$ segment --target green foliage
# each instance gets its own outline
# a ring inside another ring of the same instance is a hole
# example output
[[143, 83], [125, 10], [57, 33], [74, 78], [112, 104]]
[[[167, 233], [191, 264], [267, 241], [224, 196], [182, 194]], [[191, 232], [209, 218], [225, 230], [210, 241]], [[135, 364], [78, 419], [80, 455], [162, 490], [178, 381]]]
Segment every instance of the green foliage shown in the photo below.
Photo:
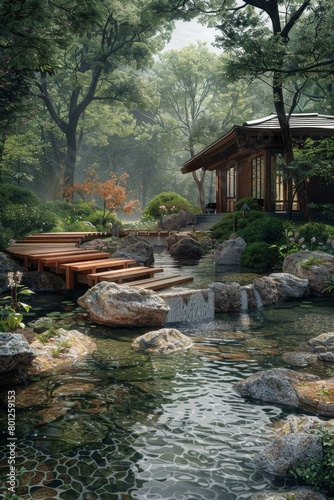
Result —
[[331, 225], [323, 223], [309, 222], [304, 224], [299, 227], [300, 236], [305, 239], [305, 243], [308, 248], [312, 250], [317, 249], [324, 249], [321, 247], [327, 247], [327, 240], [334, 240], [334, 227]]
[[320, 427], [312, 432], [318, 435], [321, 441], [323, 452], [322, 460], [311, 460], [307, 462], [300, 462], [296, 468], [289, 473], [298, 480], [302, 480], [306, 484], [313, 487], [318, 490], [326, 491], [330, 495], [334, 495], [334, 434], [333, 430]]
[[53, 228], [56, 220], [55, 215], [45, 207], [37, 196], [32, 192], [26, 189], [10, 184], [2, 184], [0, 187], [0, 224], [5, 232], [0, 239], [0, 250], [6, 249], [10, 238], [20, 238], [31, 232], [46, 232]]
[[322, 291], [322, 293], [327, 293], [331, 294], [334, 290], [334, 272], [333, 274], [332, 272], [331, 277], [329, 280], [325, 280], [325, 287]]
[[2, 298], [1, 300], [4, 304], [0, 309], [0, 331], [4, 331], [15, 330], [19, 327], [24, 329], [25, 325], [22, 321], [24, 315], [19, 311], [23, 309], [26, 312], [30, 312], [31, 306], [21, 301], [21, 296], [29, 296], [34, 293], [24, 285], [20, 285], [20, 281], [23, 273], [16, 272], [12, 272], [8, 274], [8, 286], [10, 290], [10, 295]]
[[272, 243], [279, 242], [282, 240], [283, 224], [282, 220], [274, 217], [264, 216], [248, 224], [245, 228], [238, 232], [239, 237], [240, 236], [248, 243], [263, 241], [263, 242]]
[[252, 211], [253, 210], [261, 210], [261, 208], [258, 203], [253, 197], [249, 196], [247, 197], [245, 197], [237, 201], [236, 202], [235, 204], [236, 210], [240, 210], [243, 204], [244, 205], [246, 203]]
[[185, 210], [191, 213], [200, 213], [200, 210], [194, 206], [187, 200], [178, 194], [174, 192], [163, 192], [153, 198], [148, 204], [145, 209], [143, 213], [143, 217], [158, 217], [163, 214], [161, 214], [161, 206], [165, 206], [167, 210], [171, 210], [175, 213], [177, 213], [181, 210]]
[[[101, 221], [102, 211], [98, 210], [94, 211], [83, 201], [75, 201], [71, 202], [63, 201], [55, 201], [53, 202], [49, 202], [47, 206], [56, 214], [57, 220], [57, 224], [54, 228], [55, 231], [88, 231], [90, 230], [105, 231], [106, 227], [101, 225]], [[108, 217], [108, 222], [112, 223], [116, 222], [120, 225], [122, 225], [115, 214], [110, 214]], [[89, 225], [83, 224], [83, 220], [89, 222], [93, 225], [95, 229], [89, 227]]]
[[7, 183], [3, 184], [0, 184], [0, 205], [1, 209], [5, 208], [6, 206], [16, 204], [20, 205], [24, 205], [30, 207], [36, 206], [41, 204], [41, 202], [37, 195], [33, 193], [33, 192], [15, 185]]
[[311, 255], [306, 261], [302, 262], [300, 262], [300, 266], [304, 269], [308, 269], [312, 266], [314, 265], [318, 265], [322, 263], [322, 260], [318, 258], [313, 255]]
[[243, 218], [243, 213], [239, 211], [228, 213], [225, 215], [212, 226], [212, 237], [221, 242], [227, 240], [234, 231], [234, 225], [236, 221], [237, 227], [236, 233], [241, 236], [243, 230], [254, 221], [261, 218], [265, 217], [265, 213], [261, 211], [257, 210], [252, 210]]
[[241, 257], [240, 262], [241, 266], [260, 271], [264, 271], [273, 269], [279, 259], [278, 249], [272, 246], [265, 242], [256, 242], [245, 245], [246, 246], [241, 253]]

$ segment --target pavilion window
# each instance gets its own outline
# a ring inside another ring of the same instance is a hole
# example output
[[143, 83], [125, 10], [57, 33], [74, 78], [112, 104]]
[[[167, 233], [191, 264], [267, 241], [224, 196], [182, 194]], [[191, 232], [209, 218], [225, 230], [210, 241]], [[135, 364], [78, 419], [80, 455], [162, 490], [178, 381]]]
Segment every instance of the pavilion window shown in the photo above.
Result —
[[264, 163], [263, 156], [259, 156], [251, 160], [252, 182], [252, 198], [259, 200], [264, 200]]
[[226, 189], [227, 207], [227, 211], [229, 212], [234, 211], [235, 202], [236, 196], [236, 171], [235, 167], [230, 167], [226, 172]]

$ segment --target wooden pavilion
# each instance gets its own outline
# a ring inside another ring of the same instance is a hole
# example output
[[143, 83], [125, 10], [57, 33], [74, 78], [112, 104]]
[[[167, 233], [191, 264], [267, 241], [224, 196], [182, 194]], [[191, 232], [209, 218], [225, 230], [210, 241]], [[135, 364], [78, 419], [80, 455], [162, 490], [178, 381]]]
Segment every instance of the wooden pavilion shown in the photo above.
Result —
[[[242, 126], [234, 126], [230, 131], [201, 151], [195, 156], [183, 164], [181, 170], [184, 174], [201, 169], [216, 171], [216, 213], [222, 213], [233, 211], [236, 201], [247, 196], [251, 196], [256, 199], [266, 212], [285, 212], [288, 208], [288, 183], [284, 180], [282, 162], [283, 144], [280, 126], [276, 114], [272, 114], [266, 117], [252, 121], [245, 122]], [[290, 118], [290, 126], [293, 140], [300, 143], [309, 138], [316, 140], [334, 136], [334, 116], [312, 113], [307, 114], [292, 114]], [[334, 203], [334, 181], [330, 184], [322, 182], [322, 178], [310, 178], [306, 188], [309, 201], [316, 203]], [[294, 199], [293, 210], [299, 210], [298, 200]]]

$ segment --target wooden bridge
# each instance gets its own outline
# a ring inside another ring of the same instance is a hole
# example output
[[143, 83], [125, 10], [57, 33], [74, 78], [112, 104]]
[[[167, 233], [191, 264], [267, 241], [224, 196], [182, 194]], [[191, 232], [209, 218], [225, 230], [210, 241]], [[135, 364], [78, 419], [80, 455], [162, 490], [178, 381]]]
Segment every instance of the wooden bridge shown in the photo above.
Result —
[[[135, 260], [130, 259], [114, 258], [107, 252], [80, 249], [79, 244], [90, 239], [104, 237], [109, 233], [88, 232], [84, 233], [41, 233], [28, 236], [7, 248], [6, 252], [12, 257], [21, 261], [25, 267], [41, 272], [47, 269], [64, 276], [67, 289], [73, 289], [77, 283], [81, 283], [92, 286], [102, 281], [115, 282], [148, 289], [157, 290], [166, 288], [192, 281], [192, 277], [177, 274], [169, 275], [164, 274], [164, 269], [151, 266], [138, 266]], [[159, 277], [154, 275], [162, 273]]]

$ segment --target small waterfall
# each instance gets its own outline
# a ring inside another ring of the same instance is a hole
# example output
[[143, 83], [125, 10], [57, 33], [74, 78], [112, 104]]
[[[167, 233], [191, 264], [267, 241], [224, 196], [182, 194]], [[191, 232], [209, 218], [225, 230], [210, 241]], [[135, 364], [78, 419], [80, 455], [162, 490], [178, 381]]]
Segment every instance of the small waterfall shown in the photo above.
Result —
[[257, 308], [262, 308], [263, 306], [263, 302], [261, 297], [258, 291], [254, 288], [253, 287], [253, 292], [256, 303]]
[[245, 287], [242, 287], [241, 290], [241, 297], [240, 295], [241, 306], [240, 311], [248, 311], [248, 298], [247, 291]]
[[191, 323], [202, 322], [214, 319], [214, 295], [213, 291], [206, 289], [200, 289], [196, 290], [188, 289], [187, 290], [174, 288], [172, 291], [161, 293], [159, 294], [171, 308], [167, 315], [166, 324], [173, 323]]

